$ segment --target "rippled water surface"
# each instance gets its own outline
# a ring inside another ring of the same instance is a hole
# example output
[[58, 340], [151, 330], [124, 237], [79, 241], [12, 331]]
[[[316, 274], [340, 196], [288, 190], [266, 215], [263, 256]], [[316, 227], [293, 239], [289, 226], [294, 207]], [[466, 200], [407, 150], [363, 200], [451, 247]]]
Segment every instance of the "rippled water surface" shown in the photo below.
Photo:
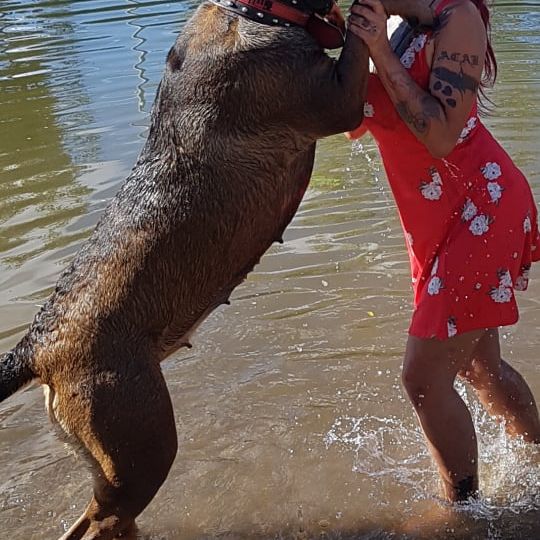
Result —
[[[407, 259], [396, 213], [372, 140], [351, 146], [343, 137], [333, 137], [320, 144], [312, 185], [281, 246], [274, 246], [233, 297], [232, 306], [216, 311], [196, 335], [194, 350], [170, 358], [163, 366], [175, 405], [180, 451], [167, 481], [140, 521], [142, 537], [159, 539], [244, 538], [540, 538], [540, 457], [531, 447], [506, 439], [501, 427], [486, 417], [466, 389], [480, 434], [482, 498], [478, 503], [447, 515], [436, 502], [437, 477], [398, 379], [411, 305]], [[52, 288], [58, 274], [91, 231], [106, 204], [131, 167], [145, 137], [148, 115], [168, 47], [197, 3], [123, 0], [3, 0], [0, 4], [0, 347], [4, 351], [14, 344]], [[90, 495], [90, 478], [79, 460], [68, 453], [49, 431], [39, 388], [30, 387], [0, 407], [0, 538], [13, 539], [54, 539], [80, 514]], [[494, 36], [501, 74], [494, 98], [499, 108], [487, 122], [526, 173], [540, 201], [540, 2], [496, 2]], [[534, 268], [532, 285], [522, 300], [521, 324], [504, 330], [504, 355], [524, 374], [540, 398], [540, 276]]]

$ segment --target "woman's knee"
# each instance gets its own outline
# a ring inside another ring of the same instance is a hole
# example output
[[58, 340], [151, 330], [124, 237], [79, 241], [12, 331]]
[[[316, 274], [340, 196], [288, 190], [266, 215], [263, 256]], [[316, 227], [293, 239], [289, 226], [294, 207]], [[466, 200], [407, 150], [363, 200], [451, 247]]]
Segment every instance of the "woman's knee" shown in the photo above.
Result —
[[[485, 350], [493, 351], [492, 342], [485, 337], [486, 333], [484, 329], [467, 333], [448, 340], [442, 341], [434, 339], [423, 339], [410, 336], [407, 345], [402, 374], [402, 383], [415, 406], [420, 402], [432, 399], [437, 400], [439, 396], [447, 392], [452, 392], [455, 378], [458, 374], [466, 374], [474, 354], [479, 349], [481, 353]], [[484, 347], [479, 346], [484, 340]]]
[[451, 387], [453, 382], [453, 378], [451, 374], [439, 369], [436, 363], [438, 358], [430, 358], [423, 354], [419, 352], [407, 352], [404, 362], [401, 377], [403, 386], [414, 406], [418, 408], [423, 404], [429, 403], [432, 399], [437, 399], [437, 395], [444, 386]]

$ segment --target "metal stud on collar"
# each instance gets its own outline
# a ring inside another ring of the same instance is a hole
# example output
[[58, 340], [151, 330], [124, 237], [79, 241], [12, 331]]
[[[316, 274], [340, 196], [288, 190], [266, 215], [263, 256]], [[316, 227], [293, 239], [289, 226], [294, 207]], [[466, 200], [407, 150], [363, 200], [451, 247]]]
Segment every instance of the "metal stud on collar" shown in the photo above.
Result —
[[[231, 11], [255, 21], [259, 21], [263, 24], [281, 26], [289, 28], [293, 26], [293, 24], [271, 12], [267, 13], [261, 11], [257, 11], [253, 6], [242, 5], [247, 4], [246, 0], [237, 2], [236, 0], [208, 0], [211, 2], [220, 6], [225, 9], [230, 9]], [[299, 4], [299, 0], [286, 0], [290, 3]], [[261, 2], [264, 0], [252, 0], [254, 4], [258, 1]]]

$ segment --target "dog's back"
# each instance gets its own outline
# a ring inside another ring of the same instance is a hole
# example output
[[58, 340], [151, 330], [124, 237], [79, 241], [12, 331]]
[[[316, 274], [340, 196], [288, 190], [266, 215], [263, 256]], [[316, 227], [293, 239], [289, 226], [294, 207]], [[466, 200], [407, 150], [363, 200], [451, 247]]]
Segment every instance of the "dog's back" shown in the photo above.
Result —
[[168, 55], [166, 69], [153, 110], [148, 140], [133, 170], [101, 220], [95, 232], [60, 279], [54, 294], [33, 324], [35, 351], [33, 369], [44, 383], [52, 384], [77, 362], [93, 362], [87, 369], [109, 369], [110, 344], [123, 340], [122, 353], [128, 357], [141, 352], [162, 358], [186, 342], [181, 338], [207, 313], [224, 301], [289, 223], [306, 189], [312, 169], [316, 129], [310, 132], [311, 119], [306, 116], [305, 103], [322, 75], [316, 68], [327, 69], [333, 64], [311, 37], [299, 28], [267, 28], [260, 33], [260, 25], [224, 11], [212, 4], [201, 5]]

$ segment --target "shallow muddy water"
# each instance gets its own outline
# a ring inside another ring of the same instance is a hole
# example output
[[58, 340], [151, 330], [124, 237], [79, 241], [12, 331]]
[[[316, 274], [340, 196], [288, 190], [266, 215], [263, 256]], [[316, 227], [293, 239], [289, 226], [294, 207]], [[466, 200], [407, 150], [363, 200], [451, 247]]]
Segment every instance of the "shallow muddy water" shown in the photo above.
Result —
[[[373, 142], [368, 138], [351, 146], [341, 135], [320, 143], [312, 185], [282, 244], [274, 246], [233, 297], [231, 306], [217, 310], [197, 332], [192, 350], [172, 357], [163, 365], [175, 408], [180, 450], [168, 480], [140, 520], [141, 536], [148, 539], [279, 538], [540, 538], [540, 455], [527, 445], [506, 439], [500, 426], [488, 419], [467, 391], [480, 436], [482, 498], [451, 514], [437, 504], [437, 476], [398, 378], [411, 308], [408, 262], [396, 212]], [[93, 228], [104, 207], [130, 169], [145, 138], [148, 115], [168, 48], [197, 2], [70, 0], [5, 0], [0, 3], [0, 350], [13, 346], [51, 290], [58, 275]], [[49, 429], [40, 388], [29, 387], [0, 406], [0, 539], [56, 539], [80, 513], [90, 496], [90, 479], [81, 461], [68, 453]], [[496, 111], [486, 121], [528, 176], [540, 202], [540, 2], [496, 2], [494, 36], [501, 76], [495, 93]], [[523, 373], [540, 399], [540, 271], [535, 267], [529, 291], [521, 296], [522, 319], [518, 326], [503, 330], [504, 355]]]

